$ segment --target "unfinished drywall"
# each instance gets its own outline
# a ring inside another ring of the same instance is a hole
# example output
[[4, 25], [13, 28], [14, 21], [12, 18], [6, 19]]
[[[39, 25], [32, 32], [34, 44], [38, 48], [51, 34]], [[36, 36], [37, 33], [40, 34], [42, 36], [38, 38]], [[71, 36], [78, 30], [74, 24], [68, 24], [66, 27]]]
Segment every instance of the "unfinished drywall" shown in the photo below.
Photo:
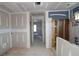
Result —
[[78, 38], [78, 42], [77, 42], [79, 46], [79, 26], [72, 26], [71, 24], [70, 29], [70, 42], [75, 44], [75, 38], [77, 37]]
[[25, 32], [13, 32], [12, 35], [12, 47], [17, 48], [27, 48], [27, 33]]
[[[20, 48], [27, 48], [27, 13], [15, 13], [11, 14], [11, 29], [12, 43], [12, 47], [17, 48], [15, 47]], [[29, 25], [28, 24], [28, 26], [29, 26]], [[29, 43], [30, 43], [30, 42], [29, 41]]]
[[9, 27], [9, 14], [5, 12], [1, 11], [0, 12], [0, 29], [8, 29]]
[[26, 26], [27, 22], [26, 24], [27, 19], [27, 15], [26, 14], [18, 13], [20, 14], [15, 13], [13, 14], [11, 14], [11, 26], [12, 30], [15, 29], [25, 29], [26, 27]]
[[45, 33], [46, 44], [46, 48], [51, 48], [51, 44], [52, 34], [51, 36], [52, 32], [52, 21], [51, 23], [52, 18], [48, 18], [48, 11], [46, 11], [45, 14], [45, 26], [46, 26], [45, 30], [46, 28]]
[[56, 52], [57, 56], [79, 56], [79, 46], [74, 44], [72, 44], [64, 39], [63, 39], [59, 37], [57, 37]]
[[9, 13], [8, 13], [4, 11], [0, 10], [0, 55], [1, 55], [7, 51], [8, 51], [9, 48], [10, 50], [10, 29], [9, 24], [10, 26], [9, 22], [10, 18], [9, 20]]
[[[70, 21], [71, 19], [70, 24], [70, 42], [76, 44], [77, 43], [77, 45], [79, 45], [79, 22], [78, 25], [74, 26], [74, 23], [72, 23], [72, 18], [74, 17], [74, 13], [77, 12], [79, 12], [79, 4], [78, 6], [73, 8], [73, 9], [70, 10]], [[76, 37], [78, 42], [76, 42], [75, 43]], [[73, 20], [74, 20], [74, 19], [73, 18]]]
[[9, 13], [2, 11], [0, 11], [0, 55], [1, 55], [7, 51], [11, 48], [15, 47], [20, 48], [30, 48], [30, 21], [29, 18], [30, 20], [30, 16], [29, 12], [23, 13]]
[[10, 33], [8, 32], [6, 33], [0, 33], [0, 55], [1, 55], [10, 49]]

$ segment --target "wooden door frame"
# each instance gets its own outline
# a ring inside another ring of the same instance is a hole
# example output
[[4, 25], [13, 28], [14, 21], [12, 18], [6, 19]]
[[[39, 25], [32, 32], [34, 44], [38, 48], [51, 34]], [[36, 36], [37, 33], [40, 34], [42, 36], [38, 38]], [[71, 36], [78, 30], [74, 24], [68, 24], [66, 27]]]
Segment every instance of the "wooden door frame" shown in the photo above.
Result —
[[[56, 24], [56, 27], [57, 28], [56, 31], [53, 32], [54, 33], [54, 36], [56, 35], [59, 36], [59, 21], [62, 21], [62, 25], [63, 25], [62, 30], [64, 30], [62, 31], [62, 38], [64, 38], [65, 39], [66, 38], [66, 32], [65, 31], [66, 29], [65, 29], [65, 26], [66, 26], [66, 21], [65, 20], [67, 20], [67, 19], [56, 20], [57, 21], [57, 24], [55, 23]], [[53, 39], [56, 40], [55, 36], [54, 38], [52, 38], [52, 41], [53, 41]], [[52, 18], [52, 22], [53, 22], [53, 20], [55, 20], [55, 19]], [[68, 38], [69, 38], [69, 35], [68, 35]], [[52, 44], [55, 42], [52, 42]], [[69, 25], [67, 25], [69, 27]], [[70, 33], [68, 32], [68, 34]], [[54, 46], [52, 45], [52, 47]], [[69, 19], [68, 19], [69, 20]], [[63, 21], [62, 20], [63, 20]], [[69, 24], [69, 23], [68, 24]], [[69, 28], [68, 28], [69, 29]], [[69, 31], [69, 30], [68, 30]], [[55, 33], [56, 32], [56, 33]], [[66, 39], [67, 40], [67, 39]], [[69, 39], [68, 39], [69, 40]], [[56, 43], [56, 42], [55, 43]]]

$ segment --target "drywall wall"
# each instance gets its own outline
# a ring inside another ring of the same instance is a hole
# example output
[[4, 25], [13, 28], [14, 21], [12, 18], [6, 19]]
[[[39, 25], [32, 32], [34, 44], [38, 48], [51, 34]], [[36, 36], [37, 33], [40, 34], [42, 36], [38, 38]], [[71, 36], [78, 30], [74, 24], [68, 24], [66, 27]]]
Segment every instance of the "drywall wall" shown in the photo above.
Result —
[[45, 35], [46, 39], [45, 37], [46, 41], [46, 48], [51, 48], [51, 44], [52, 34], [51, 36], [52, 32], [52, 21], [51, 23], [52, 18], [49, 18], [48, 15], [48, 11], [46, 11], [45, 14], [45, 23], [46, 29], [45, 27], [46, 31], [45, 29]]
[[12, 30], [15, 29], [25, 29], [26, 27], [26, 23], [27, 25], [26, 21], [27, 23], [27, 15], [25, 14], [18, 13], [20, 14], [14, 13], [16, 14], [11, 14], [11, 26]]
[[9, 27], [9, 14], [2, 11], [0, 11], [0, 29], [8, 29]]
[[12, 47], [15, 48], [27, 48], [27, 33], [25, 32], [13, 32], [12, 35]]
[[75, 43], [75, 37], [77, 37], [78, 38], [78, 42], [79, 44], [79, 26], [72, 26], [71, 24], [70, 29], [70, 41], [71, 43]]
[[30, 13], [29, 12], [23, 13], [7, 13], [3, 11], [0, 10], [0, 55], [1, 55], [7, 51], [11, 48], [13, 47], [24, 48], [30, 48]]
[[0, 55], [1, 55], [10, 49], [10, 33], [8, 32], [6, 33], [0, 33]]
[[[79, 23], [78, 26], [74, 26], [72, 25], [72, 21], [71, 21], [70, 22], [70, 41], [71, 43], [75, 43], [75, 37], [77, 37], [78, 38], [78, 42], [77, 42], [79, 46], [79, 44]], [[78, 7], [74, 7], [74, 8], [70, 10], [70, 20], [73, 20], [72, 19], [73, 17], [75, 12], [79, 12], [79, 5], [76, 6]]]
[[[11, 29], [12, 43], [12, 47], [17, 48], [15, 47], [20, 48], [27, 48], [27, 41], [29, 42], [28, 45], [30, 42], [28, 40], [27, 36], [28, 37], [29, 37], [27, 33], [27, 30], [29, 33], [27, 26], [27, 25], [30, 26], [26, 23], [28, 22], [28, 23], [30, 22], [26, 21], [30, 19], [27, 19], [27, 13], [14, 13], [12, 14], [11, 15]], [[30, 40], [30, 39], [29, 38], [29, 40]]]
[[10, 18], [9, 20], [9, 13], [5, 12], [2, 10], [0, 10], [0, 55], [1, 55], [7, 51], [9, 51], [7, 50], [11, 48], [10, 45], [10, 27], [9, 24], [10, 26], [9, 22]]
[[57, 56], [79, 56], [79, 46], [74, 44], [72, 44], [64, 39], [63, 39], [59, 37], [57, 37], [57, 41], [55, 42], [57, 42], [56, 47], [56, 52]]
[[27, 27], [27, 48], [30, 48], [30, 12], [27, 12], [27, 25], [26, 23]]

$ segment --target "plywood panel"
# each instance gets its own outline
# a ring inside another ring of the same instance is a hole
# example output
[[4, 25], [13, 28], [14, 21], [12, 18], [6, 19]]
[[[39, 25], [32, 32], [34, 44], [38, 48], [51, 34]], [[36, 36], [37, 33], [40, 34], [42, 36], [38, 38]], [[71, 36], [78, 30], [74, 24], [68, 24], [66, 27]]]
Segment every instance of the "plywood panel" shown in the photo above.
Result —
[[56, 48], [56, 42], [57, 30], [57, 22], [54, 18], [52, 21], [52, 28], [53, 26], [52, 31], [52, 47]]

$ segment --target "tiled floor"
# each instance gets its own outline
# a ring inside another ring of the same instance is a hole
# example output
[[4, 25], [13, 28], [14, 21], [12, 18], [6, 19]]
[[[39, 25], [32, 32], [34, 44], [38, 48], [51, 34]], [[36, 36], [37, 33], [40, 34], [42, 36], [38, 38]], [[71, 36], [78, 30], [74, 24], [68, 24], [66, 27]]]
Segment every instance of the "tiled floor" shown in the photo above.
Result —
[[53, 56], [54, 54], [52, 53], [54, 52], [49, 49], [45, 48], [45, 45], [40, 41], [36, 40], [32, 45], [31, 48], [27, 49], [21, 48], [13, 48], [9, 50], [7, 54], [4, 55], [6, 56]]

